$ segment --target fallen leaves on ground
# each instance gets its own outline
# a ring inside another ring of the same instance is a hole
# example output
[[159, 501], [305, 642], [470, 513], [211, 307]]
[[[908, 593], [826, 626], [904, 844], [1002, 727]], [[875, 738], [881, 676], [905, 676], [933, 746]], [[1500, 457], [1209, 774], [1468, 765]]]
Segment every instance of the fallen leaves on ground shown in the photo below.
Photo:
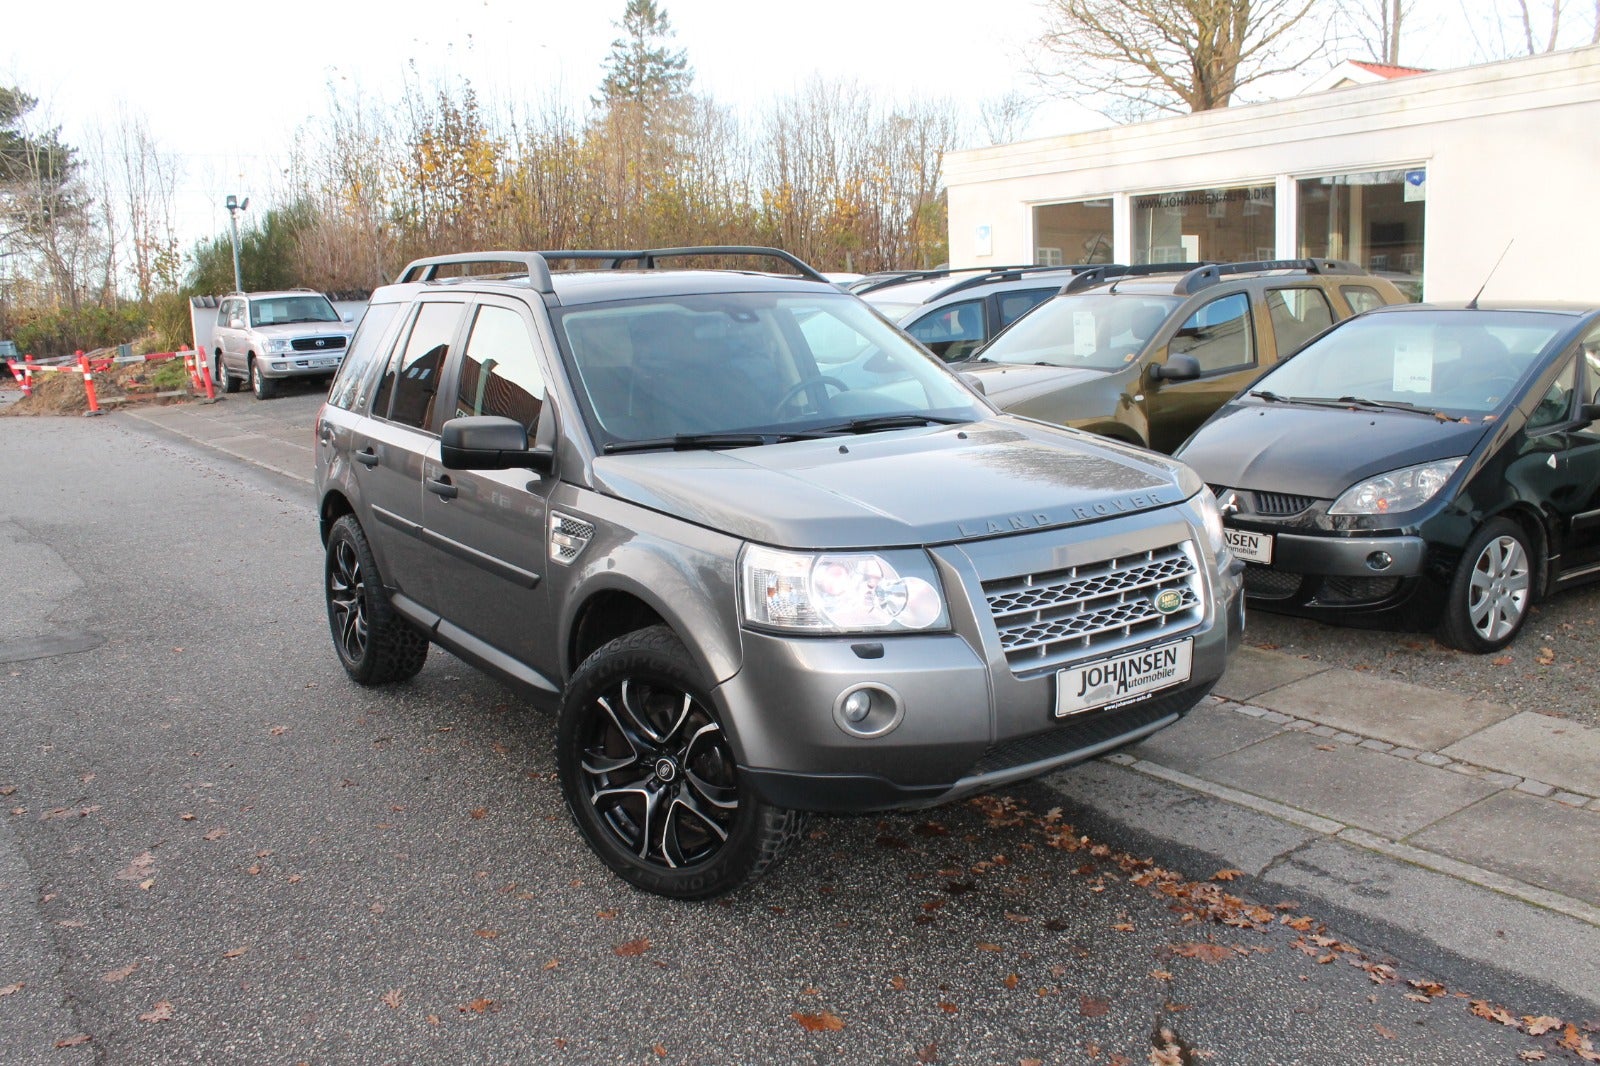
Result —
[[830, 1011], [825, 1010], [819, 1013], [809, 1014], [796, 1012], [791, 1014], [791, 1018], [799, 1024], [805, 1031], [812, 1032], [836, 1031], [841, 1030], [846, 1026], [844, 1020]]
[[155, 857], [151, 851], [145, 851], [131, 861], [125, 868], [114, 875], [115, 879], [130, 881], [138, 881], [146, 877], [147, 873], [151, 872], [155, 862]]
[[107, 972], [100, 978], [107, 983], [117, 983], [127, 978], [140, 967], [140, 963], [134, 962]]
[[0, 997], [4, 997], [9, 996], [24, 989], [26, 986], [25, 982], [16, 982], [0, 988]]
[[635, 957], [643, 954], [651, 948], [652, 944], [649, 938], [639, 938], [616, 945], [612, 948], [613, 953], [621, 957]]
[[157, 1002], [149, 1011], [139, 1014], [138, 1019], [143, 1022], [152, 1023], [171, 1022], [174, 1018], [174, 1009], [171, 1002], [163, 1000]]
[[459, 1013], [476, 1013], [480, 1014], [498, 1010], [499, 1006], [495, 1001], [481, 997], [473, 1000], [457, 1008]]
[[398, 989], [391, 989], [379, 997], [381, 1002], [392, 1009], [396, 1009], [402, 1004], [402, 992]]
[[1210, 942], [1187, 942], [1170, 945], [1174, 954], [1211, 963], [1217, 963], [1234, 957], [1233, 950], [1224, 946]]
[[79, 1046], [92, 1040], [92, 1035], [81, 1033], [60, 1039], [54, 1042], [54, 1048], [61, 1049]]

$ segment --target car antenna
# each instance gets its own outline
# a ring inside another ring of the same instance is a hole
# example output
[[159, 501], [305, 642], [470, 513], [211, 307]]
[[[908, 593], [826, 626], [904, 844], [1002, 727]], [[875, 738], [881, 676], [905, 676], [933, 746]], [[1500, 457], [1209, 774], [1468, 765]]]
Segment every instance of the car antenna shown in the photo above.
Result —
[[1479, 298], [1511, 247], [1514, 242], [1513, 237], [1504, 249], [1477, 292], [1465, 308], [1471, 310], [1477, 310]]

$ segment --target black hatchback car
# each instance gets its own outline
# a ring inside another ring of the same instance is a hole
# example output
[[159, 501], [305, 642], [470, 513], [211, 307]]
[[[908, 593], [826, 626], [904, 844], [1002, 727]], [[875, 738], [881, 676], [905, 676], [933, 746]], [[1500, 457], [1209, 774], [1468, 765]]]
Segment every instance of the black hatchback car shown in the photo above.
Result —
[[1255, 382], [1216, 413], [1175, 454], [1201, 474], [1222, 501], [1232, 552], [1246, 562], [1246, 589], [1251, 605], [1334, 621], [1385, 620], [1416, 628], [1437, 628], [1443, 642], [1471, 653], [1496, 651], [1514, 639], [1536, 598], [1600, 574], [1600, 308], [1568, 306], [1462, 307], [1388, 306], [1341, 323]]

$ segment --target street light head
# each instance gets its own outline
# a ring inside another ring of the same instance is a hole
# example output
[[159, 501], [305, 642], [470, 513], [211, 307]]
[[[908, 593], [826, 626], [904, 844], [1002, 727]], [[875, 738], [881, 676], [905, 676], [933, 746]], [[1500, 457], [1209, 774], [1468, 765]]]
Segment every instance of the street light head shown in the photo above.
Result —
[[225, 206], [228, 210], [233, 211], [238, 209], [239, 204], [236, 196], [231, 194], [226, 197]]
[[250, 201], [249, 197], [245, 197], [243, 201], [239, 204], [240, 210], [248, 210]]

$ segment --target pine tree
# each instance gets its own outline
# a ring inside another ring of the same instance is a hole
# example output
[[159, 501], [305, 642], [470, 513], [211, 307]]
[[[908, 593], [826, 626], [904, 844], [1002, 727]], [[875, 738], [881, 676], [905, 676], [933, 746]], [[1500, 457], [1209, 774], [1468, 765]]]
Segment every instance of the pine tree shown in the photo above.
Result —
[[684, 49], [672, 50], [667, 43], [674, 35], [666, 10], [657, 6], [655, 0], [628, 0], [620, 27], [625, 35], [613, 41], [600, 88], [601, 96], [595, 103], [609, 108], [620, 102], [630, 102], [652, 113], [663, 104], [680, 102], [687, 97], [693, 76]]

